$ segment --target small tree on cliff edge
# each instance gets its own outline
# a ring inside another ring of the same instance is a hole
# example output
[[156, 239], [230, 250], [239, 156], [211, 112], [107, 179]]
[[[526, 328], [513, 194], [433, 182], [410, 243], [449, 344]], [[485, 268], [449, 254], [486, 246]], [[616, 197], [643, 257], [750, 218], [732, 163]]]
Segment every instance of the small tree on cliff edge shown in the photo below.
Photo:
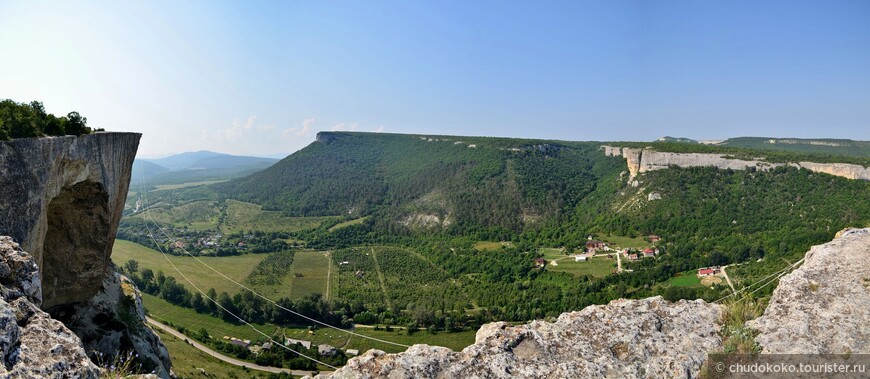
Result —
[[73, 111], [68, 114], [64, 125], [64, 129], [67, 134], [75, 135], [88, 134], [92, 131], [87, 125], [87, 118], [83, 117], [77, 112]]

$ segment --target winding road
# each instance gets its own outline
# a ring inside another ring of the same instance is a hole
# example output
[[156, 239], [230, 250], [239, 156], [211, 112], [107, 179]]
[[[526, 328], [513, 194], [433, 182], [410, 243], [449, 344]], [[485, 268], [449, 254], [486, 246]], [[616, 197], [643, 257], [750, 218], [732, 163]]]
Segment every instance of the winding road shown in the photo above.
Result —
[[186, 341], [194, 347], [224, 362], [241, 367], [245, 367], [256, 370], [273, 373], [288, 373], [297, 376], [313, 375], [314, 371], [294, 370], [283, 368], [279, 368], [268, 366], [263, 366], [229, 357], [213, 350], [206, 346], [188, 337], [174, 329], [149, 317], [145, 317], [148, 323], [180, 339]]

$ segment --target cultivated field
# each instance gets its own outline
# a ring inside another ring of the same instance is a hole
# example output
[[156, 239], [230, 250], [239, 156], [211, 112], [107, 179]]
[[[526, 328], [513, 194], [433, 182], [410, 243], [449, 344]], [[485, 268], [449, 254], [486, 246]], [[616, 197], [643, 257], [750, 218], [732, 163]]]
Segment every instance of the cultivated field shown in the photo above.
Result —
[[[147, 268], [155, 272], [162, 271], [167, 276], [174, 276], [178, 283], [183, 285], [193, 292], [194, 290], [175, 270], [165, 257], [160, 252], [132, 242], [123, 240], [116, 240], [111, 257], [114, 263], [119, 266], [123, 266], [128, 260], [135, 259], [139, 264], [139, 270]], [[240, 290], [237, 286], [192, 258], [187, 256], [177, 256], [167, 255], [170, 261], [196, 285], [204, 291], [212, 287], [219, 293], [224, 291], [230, 294], [234, 294]], [[267, 254], [247, 254], [246, 255], [225, 257], [210, 257], [204, 256], [198, 258], [220, 272], [240, 283], [244, 282], [251, 272]]]
[[328, 277], [332, 271], [330, 267], [331, 261], [326, 252], [310, 251], [297, 251], [295, 255], [290, 274], [288, 277], [289, 289], [289, 298], [298, 299], [310, 294], [315, 293], [325, 295], [329, 284]]

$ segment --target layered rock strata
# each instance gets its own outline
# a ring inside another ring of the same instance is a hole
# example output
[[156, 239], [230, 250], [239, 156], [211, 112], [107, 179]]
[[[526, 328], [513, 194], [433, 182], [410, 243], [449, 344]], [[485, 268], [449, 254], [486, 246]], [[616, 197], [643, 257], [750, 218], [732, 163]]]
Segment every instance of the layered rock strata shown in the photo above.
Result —
[[555, 323], [536, 321], [526, 325], [510, 326], [502, 322], [484, 325], [477, 333], [475, 343], [459, 352], [442, 347], [415, 344], [404, 353], [388, 354], [378, 350], [371, 350], [348, 361], [347, 365], [333, 373], [331, 378], [543, 378], [580, 377], [587, 378], [642, 377], [692, 378], [697, 376], [708, 352], [721, 348], [718, 322], [721, 310], [720, 306], [699, 301], [668, 302], [659, 297], [640, 300], [616, 300], [607, 305], [591, 306], [579, 311], [562, 314]]
[[134, 133], [97, 133], [92, 135], [18, 139], [10, 141], [0, 141], [0, 234], [12, 236], [26, 251], [30, 252], [41, 270], [43, 294], [42, 308], [47, 309], [55, 305], [86, 301], [98, 292], [110, 261], [109, 257], [127, 193], [132, 165], [141, 135]]
[[[673, 166], [682, 167], [716, 167], [721, 169], [744, 170], [748, 168], [753, 168], [763, 171], [787, 165], [783, 163], [767, 162], [761, 159], [751, 160], [737, 159], [721, 154], [699, 153], [683, 153], [661, 152], [650, 149], [646, 149], [622, 147], [602, 146], [605, 155], [625, 158], [630, 175], [634, 177], [640, 173], [663, 169]], [[854, 164], [802, 162], [787, 163], [788, 165], [813, 171], [851, 179], [870, 180], [870, 168]]]

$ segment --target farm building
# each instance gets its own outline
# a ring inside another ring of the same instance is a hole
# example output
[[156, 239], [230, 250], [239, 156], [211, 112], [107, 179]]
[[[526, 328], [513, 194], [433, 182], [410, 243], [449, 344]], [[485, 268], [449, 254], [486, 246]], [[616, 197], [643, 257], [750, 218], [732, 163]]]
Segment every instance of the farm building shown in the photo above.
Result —
[[606, 245], [603, 241], [595, 240], [590, 240], [592, 241], [587, 241], [586, 246], [585, 244], [587, 250], [592, 250], [603, 249]]
[[575, 262], [583, 262], [587, 261], [587, 257], [586, 256], [578, 255], [579, 256], [575, 256]]
[[298, 344], [302, 346], [307, 349], [311, 349], [311, 342], [309, 341], [293, 339], [288, 338], [286, 341], [286, 345], [291, 345]]
[[536, 258], [534, 261], [535, 265], [538, 267], [543, 267], [545, 266], [547, 262], [545, 259], [541, 258]]
[[700, 277], [710, 276], [718, 274], [720, 270], [718, 266], [714, 267], [710, 267], [698, 269], [698, 272], [697, 276]]

